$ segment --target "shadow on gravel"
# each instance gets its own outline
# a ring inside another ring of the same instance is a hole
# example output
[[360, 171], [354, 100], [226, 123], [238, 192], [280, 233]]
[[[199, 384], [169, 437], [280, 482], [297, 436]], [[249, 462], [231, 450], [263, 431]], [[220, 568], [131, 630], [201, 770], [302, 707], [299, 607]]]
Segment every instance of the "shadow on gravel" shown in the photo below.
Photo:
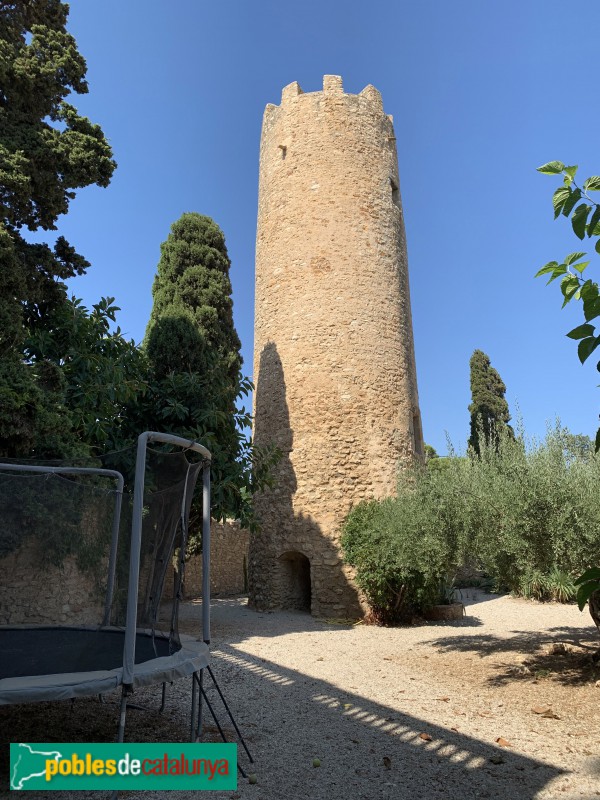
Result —
[[[308, 633], [328, 628], [340, 630], [349, 630], [357, 623], [353, 620], [335, 619], [328, 620], [315, 617], [305, 611], [290, 610], [258, 611], [248, 606], [246, 595], [227, 598], [215, 598], [211, 604], [211, 630], [218, 631], [219, 637], [232, 637], [237, 641], [256, 635], [267, 637], [280, 635], [280, 630], [268, 623], [275, 616], [285, 616], [286, 633]], [[195, 599], [180, 606], [179, 613], [180, 631], [197, 637], [199, 630], [199, 622], [202, 605], [201, 600]]]
[[592, 656], [597, 650], [599, 642], [592, 632], [573, 627], [562, 626], [545, 629], [543, 633], [537, 634], [527, 631], [512, 631], [508, 637], [500, 637], [490, 634], [467, 634], [463, 636], [442, 636], [430, 639], [422, 644], [430, 645], [442, 653], [459, 651], [478, 654], [481, 658], [509, 653], [519, 653], [523, 655], [522, 664], [497, 664], [498, 674], [487, 680], [491, 685], [502, 685], [515, 680], [528, 681], [539, 679], [550, 679], [565, 685], [580, 685], [600, 680], [600, 664], [592, 660]]
[[[370, 800], [377, 798], [493, 798], [499, 800], [533, 797], [554, 779], [564, 773], [561, 769], [464, 734], [458, 730], [427, 722], [412, 714], [366, 699], [358, 691], [344, 691], [330, 683], [243, 652], [222, 642], [213, 656], [213, 663], [226, 692], [234, 698], [238, 720], [252, 743], [262, 798], [346, 798]], [[320, 770], [310, 769], [315, 756], [321, 760]]]
[[[505, 800], [534, 797], [564, 772], [560, 769], [465, 734], [456, 729], [426, 722], [417, 716], [362, 697], [359, 685], [354, 691], [344, 691], [330, 683], [243, 652], [224, 642], [213, 653], [213, 667], [254, 756], [258, 786], [251, 786], [241, 778], [237, 792], [214, 792], [210, 795], [228, 799], [269, 800], [399, 800], [403, 798], [485, 798]], [[73, 704], [43, 704], [10, 708], [9, 713], [0, 713], [0, 729], [3, 741], [110, 741], [114, 735], [116, 710], [90, 699]], [[173, 689], [174, 701], [163, 715], [138, 712], [131, 720], [127, 738], [131, 741], [172, 741], [185, 739], [187, 724], [182, 710], [177, 709], [177, 699], [183, 702], [190, 685], [186, 680]], [[7, 787], [7, 763], [2, 763], [1, 790]], [[169, 798], [189, 800], [190, 794], [169, 791]], [[140, 796], [142, 800], [160, 798], [160, 793], [150, 791]], [[69, 800], [69, 794], [54, 792], [56, 800]], [[139, 692], [139, 699], [149, 701], [149, 692]], [[209, 740], [215, 741], [214, 730], [209, 726]], [[320, 768], [313, 767], [313, 758], [320, 758]], [[219, 706], [215, 694], [210, 701]], [[77, 800], [83, 800], [84, 793], [78, 793]]]

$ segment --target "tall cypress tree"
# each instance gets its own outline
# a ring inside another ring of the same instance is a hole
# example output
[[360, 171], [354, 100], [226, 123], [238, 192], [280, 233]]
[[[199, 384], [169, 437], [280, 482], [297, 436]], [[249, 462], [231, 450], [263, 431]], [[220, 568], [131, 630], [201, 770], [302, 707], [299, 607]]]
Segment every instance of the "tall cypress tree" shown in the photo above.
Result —
[[497, 444], [501, 431], [506, 430], [512, 435], [513, 431], [509, 424], [510, 418], [508, 404], [505, 398], [506, 387], [499, 374], [491, 365], [490, 359], [482, 350], [475, 350], [470, 360], [470, 384], [472, 401], [469, 406], [470, 418], [470, 436], [468, 442], [469, 448], [478, 455], [480, 454], [480, 439], [483, 438], [487, 444]]
[[161, 247], [161, 256], [153, 288], [154, 303], [146, 333], [144, 347], [150, 366], [149, 390], [134, 406], [131, 420], [132, 430], [156, 428], [201, 441], [212, 451], [213, 506], [214, 516], [244, 516], [250, 512], [249, 501], [252, 483], [252, 448], [243, 430], [251, 422], [247, 412], [235, 406], [238, 396], [249, 391], [251, 385], [239, 372], [241, 366], [240, 343], [233, 321], [229, 259], [222, 231], [211, 218], [195, 213], [186, 213], [172, 225], [170, 234]]
[[242, 361], [239, 351], [241, 345], [233, 323], [231, 285], [229, 275], [230, 263], [223, 233], [211, 218], [195, 213], [185, 213], [172, 226], [168, 238], [161, 246], [161, 255], [153, 288], [154, 303], [146, 333], [145, 347], [157, 376], [162, 377], [171, 372], [215, 373], [232, 392], [232, 399], [236, 397], [238, 376]]

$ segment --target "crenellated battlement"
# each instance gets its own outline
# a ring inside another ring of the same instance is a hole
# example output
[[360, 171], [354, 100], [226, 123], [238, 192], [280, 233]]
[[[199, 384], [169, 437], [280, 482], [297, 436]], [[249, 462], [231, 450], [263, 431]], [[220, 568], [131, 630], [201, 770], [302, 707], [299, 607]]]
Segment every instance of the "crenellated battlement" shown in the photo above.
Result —
[[348, 93], [344, 92], [342, 77], [335, 75], [325, 75], [323, 78], [323, 86], [322, 90], [314, 92], [304, 92], [297, 80], [283, 87], [280, 106], [269, 103], [266, 108], [267, 112], [296, 102], [299, 97], [304, 96], [313, 98], [318, 95], [328, 98], [332, 97], [359, 98], [365, 100], [376, 111], [383, 113], [383, 104], [380, 92], [371, 84], [367, 85], [360, 93], [356, 94]]

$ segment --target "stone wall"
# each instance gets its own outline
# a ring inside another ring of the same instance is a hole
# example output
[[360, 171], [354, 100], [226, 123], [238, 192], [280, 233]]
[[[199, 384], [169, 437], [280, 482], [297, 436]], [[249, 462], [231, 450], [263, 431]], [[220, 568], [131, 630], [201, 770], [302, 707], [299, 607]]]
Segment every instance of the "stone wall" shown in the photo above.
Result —
[[[104, 607], [104, 588], [100, 590], [93, 575], [80, 571], [74, 558], [66, 558], [60, 568], [46, 564], [38, 541], [32, 539], [0, 561], [0, 624], [97, 625], [102, 622]], [[211, 594], [224, 596], [242, 593], [247, 590], [247, 569], [249, 533], [236, 522], [217, 523], [213, 521], [211, 525]], [[187, 598], [200, 597], [202, 581], [202, 556], [192, 557], [186, 565], [186, 578], [185, 589]], [[164, 598], [171, 598], [173, 591], [173, 570], [168, 570]], [[106, 564], [100, 567], [104, 579], [107, 568]]]
[[[224, 596], [244, 593], [247, 589], [247, 569], [250, 534], [235, 521], [227, 521], [223, 523], [211, 521], [211, 596]], [[185, 566], [185, 599], [200, 597], [202, 584], [202, 555], [191, 557]], [[173, 571], [168, 572], [163, 598], [172, 598], [173, 586]]]
[[339, 553], [340, 526], [352, 506], [362, 500], [394, 494], [399, 465], [423, 453], [413, 342], [407, 260], [393, 119], [384, 113], [380, 93], [370, 85], [357, 95], [345, 94], [339, 76], [325, 76], [322, 92], [304, 93], [296, 82], [283, 89], [281, 106], [266, 106], [261, 139], [256, 265], [254, 442], [260, 446], [276, 444], [282, 452], [274, 488], [255, 497], [261, 531], [252, 537], [249, 564], [249, 600], [256, 608], [305, 607], [307, 594], [313, 614], [334, 617], [359, 615], [364, 607]]
[[102, 623], [104, 598], [91, 574], [80, 571], [74, 558], [67, 557], [60, 568], [44, 563], [39, 543], [34, 540], [24, 541], [19, 549], [0, 560], [0, 624], [43, 624], [96, 625]]

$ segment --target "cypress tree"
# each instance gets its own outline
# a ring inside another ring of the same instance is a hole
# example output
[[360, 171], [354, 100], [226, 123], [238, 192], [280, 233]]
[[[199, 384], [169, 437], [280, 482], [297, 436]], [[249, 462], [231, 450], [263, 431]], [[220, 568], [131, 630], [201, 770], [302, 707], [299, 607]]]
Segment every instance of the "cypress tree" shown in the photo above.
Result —
[[237, 408], [236, 399], [250, 390], [252, 384], [240, 375], [241, 364], [240, 343], [233, 321], [229, 259], [222, 231], [211, 218], [195, 213], [186, 213], [172, 225], [170, 234], [161, 246], [161, 255], [153, 288], [154, 302], [144, 341], [144, 348], [150, 367], [148, 391], [134, 406], [130, 420], [132, 434], [143, 429], [159, 429], [201, 441], [212, 451], [213, 513], [215, 517], [231, 516], [244, 518], [251, 513], [249, 500], [252, 489], [252, 446], [244, 433], [251, 420], [246, 410]]
[[499, 374], [491, 365], [490, 359], [482, 350], [475, 350], [470, 360], [470, 384], [472, 401], [469, 406], [470, 418], [470, 435], [467, 446], [479, 456], [481, 447], [481, 436], [489, 444], [497, 445], [502, 429], [513, 435], [512, 427], [508, 425], [510, 418], [508, 404], [505, 398], [506, 387]]
[[238, 376], [242, 361], [239, 351], [241, 345], [233, 323], [233, 306], [229, 273], [230, 263], [223, 233], [211, 218], [195, 213], [185, 213], [172, 226], [168, 238], [161, 246], [161, 255], [153, 288], [154, 303], [146, 333], [145, 345], [148, 356], [158, 378], [173, 372], [211, 373], [232, 390], [232, 401], [237, 394]]

